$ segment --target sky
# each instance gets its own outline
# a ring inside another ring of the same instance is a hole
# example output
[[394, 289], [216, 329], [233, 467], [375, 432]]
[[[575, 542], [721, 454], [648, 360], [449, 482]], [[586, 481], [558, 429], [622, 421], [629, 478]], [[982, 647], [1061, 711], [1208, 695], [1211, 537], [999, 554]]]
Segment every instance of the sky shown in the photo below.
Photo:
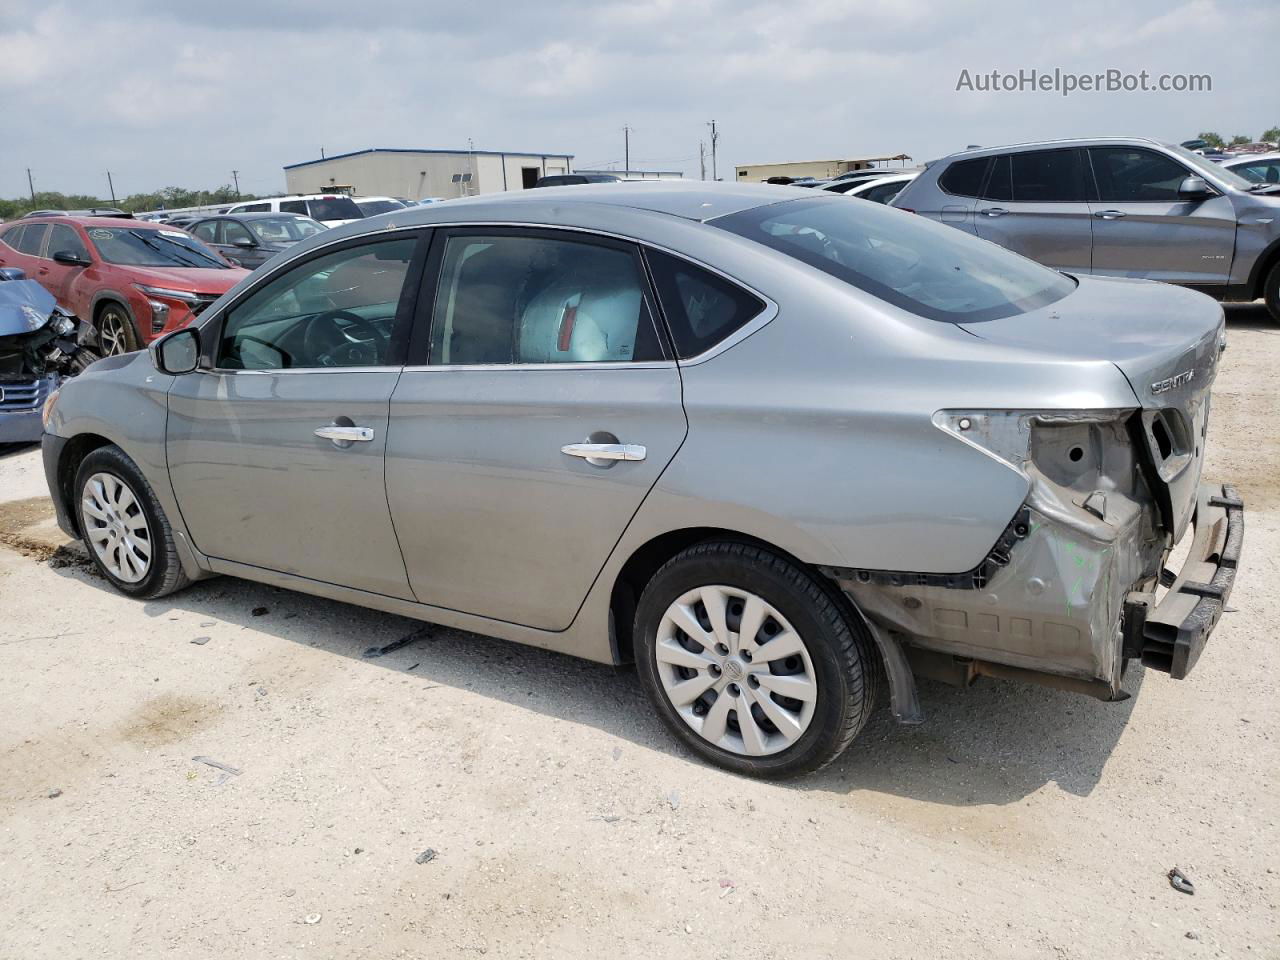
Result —
[[[1280, 5], [1272, 0], [1100, 0], [1040, 6], [1018, 0], [766, 3], [719, 0], [578, 1], [438, 0], [78, 0], [0, 0], [0, 99], [5, 132], [0, 138], [0, 197], [25, 195], [29, 167], [36, 189], [107, 196], [107, 170], [119, 196], [166, 187], [215, 188], [238, 170], [241, 190], [262, 194], [282, 191], [286, 164], [372, 147], [477, 149], [575, 154], [577, 168], [622, 164], [624, 126], [630, 126], [632, 166], [699, 174], [699, 142], [709, 144], [708, 121], [717, 121], [719, 174], [733, 179], [733, 165], [904, 152], [923, 162], [962, 148], [1068, 136], [1139, 135], [1179, 141], [1205, 130], [1253, 136], [1280, 123], [1275, 91], [1280, 74]], [[1205, 92], [984, 92], [956, 87], [989, 72], [1075, 73], [1209, 74], [1213, 90]]]

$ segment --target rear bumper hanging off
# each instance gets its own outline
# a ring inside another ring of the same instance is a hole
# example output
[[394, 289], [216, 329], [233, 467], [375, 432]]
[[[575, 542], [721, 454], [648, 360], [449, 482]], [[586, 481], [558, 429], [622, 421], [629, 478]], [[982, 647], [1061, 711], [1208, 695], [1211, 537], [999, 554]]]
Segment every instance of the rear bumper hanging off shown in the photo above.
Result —
[[1125, 656], [1140, 657], [1144, 665], [1170, 674], [1175, 679], [1184, 679], [1194, 666], [1223, 611], [1233, 586], [1244, 535], [1244, 504], [1232, 485], [1202, 484], [1199, 491], [1194, 522], [1194, 536], [1188, 557], [1166, 594], [1157, 601], [1155, 592], [1131, 593], [1125, 600], [1124, 634]]

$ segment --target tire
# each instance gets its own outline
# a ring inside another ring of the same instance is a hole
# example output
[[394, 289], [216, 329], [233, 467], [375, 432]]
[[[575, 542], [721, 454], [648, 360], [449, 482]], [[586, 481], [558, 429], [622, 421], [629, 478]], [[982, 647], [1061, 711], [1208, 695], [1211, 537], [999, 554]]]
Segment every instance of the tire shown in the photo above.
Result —
[[1263, 298], [1267, 309], [1273, 321], [1280, 323], [1280, 261], [1277, 261], [1270, 269], [1264, 282], [1263, 289]]
[[[647, 695], [671, 732], [697, 755], [732, 772], [768, 779], [784, 779], [817, 770], [839, 756], [864, 726], [877, 700], [880, 671], [871, 637], [834, 588], [786, 558], [756, 545], [723, 541], [693, 545], [667, 562], [647, 583], [637, 607], [634, 632], [638, 673]], [[720, 648], [710, 641], [721, 635], [712, 619], [712, 606], [723, 606], [728, 643]], [[738, 639], [749, 616], [759, 624], [751, 640]], [[782, 652], [769, 656], [769, 644], [779, 641]], [[745, 729], [738, 717], [744, 707], [749, 715]], [[688, 697], [700, 688], [704, 691], [689, 704]], [[780, 688], [799, 696], [785, 696]]]
[[110, 445], [93, 450], [78, 467], [74, 489], [74, 507], [86, 547], [98, 570], [120, 592], [139, 599], [155, 599], [183, 589], [191, 582], [181, 565], [171, 527], [150, 485], [132, 460], [118, 447]]
[[109, 301], [99, 310], [95, 324], [98, 334], [99, 345], [102, 356], [114, 356], [136, 351], [140, 348], [140, 337], [127, 311], [117, 303]]

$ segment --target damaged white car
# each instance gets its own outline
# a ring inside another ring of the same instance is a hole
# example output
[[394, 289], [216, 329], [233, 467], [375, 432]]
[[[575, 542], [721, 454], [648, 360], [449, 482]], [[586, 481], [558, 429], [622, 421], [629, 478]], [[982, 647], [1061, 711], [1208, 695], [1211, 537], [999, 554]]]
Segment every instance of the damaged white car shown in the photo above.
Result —
[[[84, 537], [106, 579], [127, 594], [154, 599], [210, 574], [235, 575], [612, 663], [633, 661], [659, 716], [697, 754], [736, 771], [775, 778], [812, 770], [836, 757], [862, 728], [886, 679], [893, 713], [907, 723], [923, 720], [914, 677], [1014, 677], [1119, 700], [1126, 664], [1137, 660], [1182, 679], [1198, 659], [1232, 588], [1243, 535], [1243, 507], [1231, 486], [1201, 483], [1211, 387], [1225, 340], [1222, 308], [1198, 293], [1149, 282], [1069, 276], [910, 213], [786, 187], [615, 183], [475, 198], [377, 216], [303, 241], [225, 295], [192, 326], [153, 343], [151, 354], [109, 358], [66, 386], [46, 407], [46, 475], [65, 530]], [[1165, 565], [1184, 535], [1192, 538], [1179, 571]]]

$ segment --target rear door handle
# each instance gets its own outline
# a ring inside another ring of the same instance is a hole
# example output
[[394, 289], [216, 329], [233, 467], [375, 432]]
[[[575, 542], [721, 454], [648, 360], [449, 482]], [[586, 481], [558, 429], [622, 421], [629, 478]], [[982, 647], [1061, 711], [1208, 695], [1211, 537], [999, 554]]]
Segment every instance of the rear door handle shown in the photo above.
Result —
[[366, 427], [331, 424], [314, 430], [314, 435], [319, 438], [331, 440], [337, 446], [341, 448], [349, 447], [353, 442], [368, 442], [374, 440], [374, 429]]
[[1126, 216], [1125, 212], [1117, 210], [1102, 210], [1094, 212], [1094, 217], [1106, 220], [1122, 219]]
[[575, 443], [562, 446], [561, 452], [567, 455], [593, 461], [643, 461], [647, 452], [644, 446], [635, 444], [585, 443]]
[[1011, 212], [1004, 208], [994, 207], [982, 209], [980, 212], [986, 216], [991, 217], [999, 217]]

